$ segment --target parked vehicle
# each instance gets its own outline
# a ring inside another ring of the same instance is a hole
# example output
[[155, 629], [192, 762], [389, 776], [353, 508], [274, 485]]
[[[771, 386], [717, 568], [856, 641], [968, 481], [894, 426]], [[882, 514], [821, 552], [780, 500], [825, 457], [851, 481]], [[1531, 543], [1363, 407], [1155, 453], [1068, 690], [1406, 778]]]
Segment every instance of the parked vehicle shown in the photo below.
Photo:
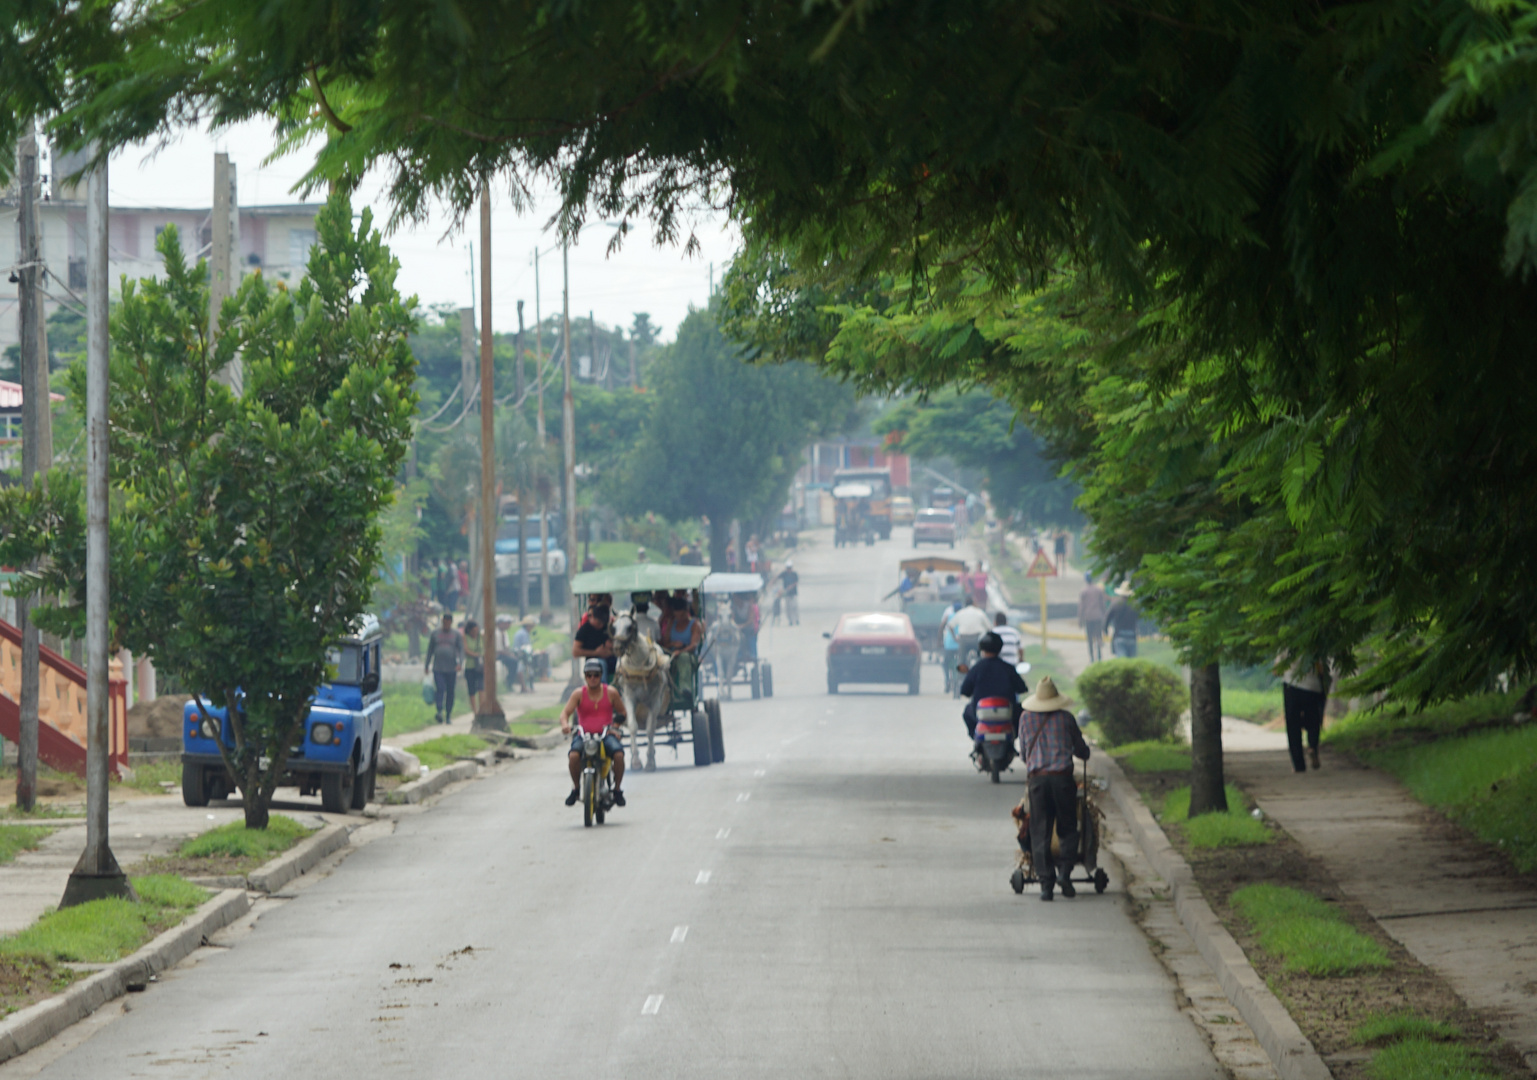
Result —
[[876, 612], [843, 615], [832, 633], [823, 634], [830, 641], [826, 651], [828, 692], [836, 695], [843, 683], [906, 683], [910, 695], [919, 693], [921, 668], [921, 649], [908, 615]]
[[905, 496], [893, 496], [891, 500], [891, 521], [893, 525], [909, 525], [914, 521], [915, 510], [914, 503], [911, 497]]
[[989, 697], [979, 699], [976, 706], [977, 722], [974, 735], [975, 742], [972, 757], [979, 771], [989, 774], [993, 783], [999, 783], [1001, 773], [1009, 768], [1015, 756], [1016, 721], [1014, 703], [1005, 697]]
[[604, 745], [604, 736], [611, 732], [622, 738], [622, 732], [614, 725], [601, 732], [582, 732], [582, 757], [579, 784], [579, 799], [583, 812], [584, 827], [590, 827], [595, 823], [603, 825], [607, 811], [614, 806], [613, 786], [611, 778], [612, 761]]
[[916, 547], [923, 543], [943, 543], [952, 548], [955, 546], [957, 532], [954, 513], [950, 510], [930, 509], [919, 511], [913, 521], [913, 546]]
[[[336, 671], [333, 678], [316, 689], [300, 745], [292, 747], [277, 784], [298, 787], [301, 795], [320, 794], [325, 812], [338, 813], [364, 809], [373, 796], [384, 720], [383, 694], [380, 687], [382, 630], [377, 619], [369, 614], [360, 620], [355, 631], [327, 650], [327, 663]], [[220, 753], [218, 739], [231, 751], [235, 744], [226, 708], [196, 697], [184, 707], [182, 770], [182, 794], [186, 806], [206, 806], [210, 800], [228, 798], [237, 789]]]
[[871, 487], [868, 516], [874, 532], [882, 539], [890, 539], [892, 524], [892, 470], [888, 467], [856, 467], [836, 469], [832, 478], [835, 487], [846, 484], [862, 484]]

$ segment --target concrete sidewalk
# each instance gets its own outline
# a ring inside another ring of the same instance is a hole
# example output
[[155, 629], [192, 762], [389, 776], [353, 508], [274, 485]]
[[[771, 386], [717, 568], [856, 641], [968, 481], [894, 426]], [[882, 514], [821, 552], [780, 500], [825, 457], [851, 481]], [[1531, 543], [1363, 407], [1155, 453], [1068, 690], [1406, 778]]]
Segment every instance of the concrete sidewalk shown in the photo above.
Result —
[[1498, 854], [1413, 798], [1392, 776], [1329, 751], [1325, 746], [1322, 769], [1295, 774], [1285, 751], [1231, 752], [1225, 758], [1227, 774], [1312, 857], [1327, 869], [1347, 896], [1361, 903], [1385, 930], [1428, 967], [1447, 980], [1471, 1007], [1483, 1013], [1532, 1068], [1537, 1070], [1537, 890], [1511, 875]]

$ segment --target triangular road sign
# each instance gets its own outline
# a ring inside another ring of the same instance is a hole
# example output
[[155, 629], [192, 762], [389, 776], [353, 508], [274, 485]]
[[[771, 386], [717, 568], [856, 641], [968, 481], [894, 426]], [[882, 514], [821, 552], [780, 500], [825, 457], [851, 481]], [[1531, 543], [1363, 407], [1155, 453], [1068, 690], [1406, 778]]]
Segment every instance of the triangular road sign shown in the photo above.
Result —
[[1026, 573], [1026, 578], [1041, 578], [1057, 576], [1056, 568], [1044, 549], [1037, 551], [1034, 559]]

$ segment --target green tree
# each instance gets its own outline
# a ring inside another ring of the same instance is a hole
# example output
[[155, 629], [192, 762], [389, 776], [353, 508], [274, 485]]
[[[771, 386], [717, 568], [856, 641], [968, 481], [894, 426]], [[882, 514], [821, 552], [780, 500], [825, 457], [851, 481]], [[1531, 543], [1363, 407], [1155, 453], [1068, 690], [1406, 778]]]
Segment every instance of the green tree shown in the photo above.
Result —
[[807, 441], [842, 429], [854, 412], [854, 395], [846, 386], [801, 363], [754, 365], [745, 358], [743, 350], [722, 335], [713, 311], [695, 309], [683, 320], [675, 342], [657, 360], [652, 373], [654, 401], [638, 444], [619, 483], [622, 511], [638, 516], [650, 511], [671, 519], [709, 517], [712, 567], [725, 570], [730, 521], [739, 517], [756, 517], [783, 502]]
[[[272, 793], [290, 746], [301, 743], [311, 695], [326, 676], [325, 649], [361, 615], [375, 590], [381, 559], [381, 514], [392, 501], [395, 477], [410, 438], [415, 364], [405, 340], [414, 320], [393, 286], [398, 268], [365, 209], [355, 229], [348, 199], [337, 195], [317, 216], [317, 241], [305, 279], [293, 292], [252, 275], [220, 311], [221, 336], [209, 341], [207, 265], [187, 266], [173, 227], [159, 238], [165, 279], [127, 283], [112, 319], [110, 471], [116, 492], [111, 523], [111, 636], [116, 645], [153, 658], [159, 668], [231, 711], [234, 745], [220, 750], [244, 800], [247, 825], [265, 828]], [[0, 491], [0, 558], [13, 564], [46, 555], [49, 569], [24, 578], [17, 589], [64, 599], [38, 615], [40, 624], [71, 636], [83, 636], [85, 541], [83, 491], [78, 477], [61, 472], [46, 489]], [[215, 376], [238, 354], [244, 365], [244, 392], [237, 398]], [[84, 409], [84, 371], [78, 363], [71, 371], [71, 401]]]

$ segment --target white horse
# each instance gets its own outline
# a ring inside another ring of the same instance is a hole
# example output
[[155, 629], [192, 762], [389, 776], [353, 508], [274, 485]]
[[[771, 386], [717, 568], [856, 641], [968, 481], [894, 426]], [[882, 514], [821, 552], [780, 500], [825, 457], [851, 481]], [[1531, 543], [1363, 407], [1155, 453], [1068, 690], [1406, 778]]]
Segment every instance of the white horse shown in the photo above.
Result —
[[638, 732], [639, 710], [644, 708], [648, 747], [643, 771], [655, 771], [655, 731], [658, 719], [668, 708], [671, 698], [669, 673], [671, 660], [650, 637], [641, 633], [633, 612], [617, 615], [612, 624], [611, 634], [617, 660], [615, 684], [624, 702], [630, 738], [632, 768], [638, 763]]
[[731, 681], [736, 667], [742, 639], [740, 629], [731, 618], [729, 610], [723, 610], [710, 626], [709, 635], [709, 651], [712, 655], [717, 679], [724, 696], [729, 700], [732, 696]]

